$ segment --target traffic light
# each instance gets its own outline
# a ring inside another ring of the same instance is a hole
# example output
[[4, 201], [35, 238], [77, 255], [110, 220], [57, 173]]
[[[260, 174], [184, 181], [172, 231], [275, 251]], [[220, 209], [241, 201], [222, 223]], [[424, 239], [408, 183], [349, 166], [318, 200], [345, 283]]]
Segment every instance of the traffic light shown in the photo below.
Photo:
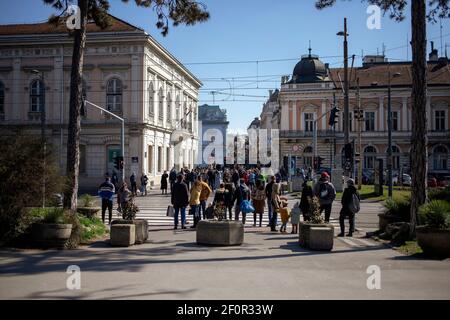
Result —
[[124, 164], [123, 157], [119, 156], [114, 158], [115, 163], [114, 166], [117, 170], [123, 170]]
[[344, 167], [345, 170], [351, 170], [353, 162], [353, 144], [351, 143], [346, 143], [344, 147], [344, 156], [345, 160]]
[[331, 111], [330, 115], [329, 124], [329, 125], [333, 127], [338, 121], [337, 119], [339, 116], [340, 109], [336, 107], [334, 107]]

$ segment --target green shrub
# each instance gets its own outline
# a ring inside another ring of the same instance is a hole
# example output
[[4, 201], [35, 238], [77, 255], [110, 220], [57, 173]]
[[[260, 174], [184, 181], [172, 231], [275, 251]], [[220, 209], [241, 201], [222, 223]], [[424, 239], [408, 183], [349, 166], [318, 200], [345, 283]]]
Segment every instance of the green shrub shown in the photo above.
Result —
[[63, 224], [68, 223], [68, 218], [63, 208], [57, 208], [54, 207], [50, 208], [34, 208], [30, 210], [29, 214], [32, 219], [34, 222], [49, 223]]
[[450, 228], [450, 203], [442, 200], [432, 200], [421, 207], [419, 211], [419, 221], [421, 225], [426, 225], [429, 227], [439, 229], [446, 229]]
[[81, 207], [93, 207], [94, 205], [94, 201], [96, 199], [92, 196], [88, 194], [84, 194], [80, 197], [80, 201]]
[[79, 213], [78, 218], [80, 225], [81, 232], [80, 233], [80, 239], [81, 243], [87, 243], [92, 240], [105, 234], [109, 231], [107, 228], [99, 218], [95, 217], [88, 218], [80, 214]]
[[0, 136], [0, 242], [9, 242], [21, 236], [29, 227], [32, 218], [29, 214], [29, 207], [37, 207], [42, 206], [43, 192], [42, 184], [45, 176], [45, 199], [46, 205], [49, 205], [50, 200], [55, 193], [60, 193], [62, 189], [62, 180], [59, 175], [59, 171], [53, 150], [52, 145], [48, 142], [45, 157], [45, 167], [43, 159], [44, 158], [43, 145], [39, 138], [31, 136], [23, 136], [15, 134], [11, 136], [4, 135]]
[[385, 209], [385, 213], [388, 215], [397, 217], [406, 222], [410, 221], [411, 200], [409, 196], [404, 198], [398, 199], [388, 199], [386, 200], [384, 205]]
[[443, 200], [449, 202], [450, 202], [450, 189], [442, 189], [434, 188], [436, 189], [432, 189], [428, 192], [428, 196], [429, 200]]
[[139, 212], [139, 208], [135, 205], [133, 199], [131, 199], [122, 209], [122, 215], [123, 219], [128, 220], [134, 220], [136, 216], [137, 212]]

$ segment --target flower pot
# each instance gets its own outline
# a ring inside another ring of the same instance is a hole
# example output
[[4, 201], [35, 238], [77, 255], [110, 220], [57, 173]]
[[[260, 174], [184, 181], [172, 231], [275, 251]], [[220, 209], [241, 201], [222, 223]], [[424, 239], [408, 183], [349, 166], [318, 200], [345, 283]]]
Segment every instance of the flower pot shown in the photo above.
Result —
[[244, 239], [244, 228], [243, 224], [239, 221], [227, 220], [218, 221], [214, 220], [202, 220], [197, 224], [196, 231], [196, 236], [197, 244], [217, 246], [233, 246], [242, 244]]
[[334, 225], [325, 223], [321, 224], [316, 224], [301, 222], [299, 225], [299, 245], [304, 248], [316, 250], [331, 250], [333, 246], [334, 232]]
[[95, 217], [101, 210], [101, 208], [97, 207], [78, 207], [77, 210], [79, 213], [89, 218]]
[[388, 225], [392, 223], [400, 222], [402, 221], [401, 218], [400, 218], [396, 216], [388, 215], [385, 213], [380, 213], [382, 214], [378, 214], [379, 220], [379, 229], [380, 233], [385, 232]]
[[418, 243], [421, 248], [425, 254], [436, 256], [446, 257], [450, 257], [450, 229], [434, 229], [424, 226], [420, 226], [416, 228], [416, 235]]
[[122, 224], [134, 224], [135, 226], [135, 244], [141, 244], [146, 242], [148, 238], [148, 224], [147, 220], [143, 219], [128, 220], [122, 219], [118, 219], [112, 221], [111, 225]]
[[48, 247], [52, 247], [63, 248], [67, 240], [70, 238], [72, 230], [72, 224], [53, 224], [35, 223], [32, 228], [32, 238], [35, 243], [40, 246]]

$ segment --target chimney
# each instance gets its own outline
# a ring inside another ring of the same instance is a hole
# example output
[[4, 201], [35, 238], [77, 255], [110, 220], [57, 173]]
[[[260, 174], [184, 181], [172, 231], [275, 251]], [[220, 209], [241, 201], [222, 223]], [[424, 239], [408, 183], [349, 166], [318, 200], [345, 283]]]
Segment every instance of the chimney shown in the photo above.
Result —
[[434, 48], [434, 41], [431, 41], [431, 53], [429, 55], [429, 61], [438, 61], [438, 50]]

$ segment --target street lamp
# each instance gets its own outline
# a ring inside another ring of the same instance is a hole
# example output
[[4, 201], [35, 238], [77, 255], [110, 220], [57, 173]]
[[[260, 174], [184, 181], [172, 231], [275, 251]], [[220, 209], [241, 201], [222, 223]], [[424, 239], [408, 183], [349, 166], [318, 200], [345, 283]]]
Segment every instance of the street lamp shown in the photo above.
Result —
[[390, 66], [389, 64], [388, 73], [388, 153], [387, 158], [388, 180], [388, 198], [392, 198], [393, 194], [392, 171], [392, 120], [391, 99], [391, 78], [395, 78], [400, 76], [401, 74], [397, 72], [391, 75]]
[[[42, 192], [42, 207], [45, 208], [45, 203], [46, 183], [45, 181], [46, 177], [45, 173], [46, 163], [46, 149], [45, 128], [46, 124], [45, 103], [45, 88], [44, 75], [41, 71], [34, 69], [33, 68], [32, 73], [37, 75], [40, 79], [44, 87], [42, 88], [40, 84], [39, 87], [39, 99], [43, 99], [42, 104], [42, 109], [40, 110], [41, 114], [41, 138], [43, 145], [43, 171]], [[39, 108], [41, 105], [41, 100], [39, 100]], [[40, 93], [42, 89], [43, 95], [41, 96], [40, 94]]]
[[348, 45], [347, 38], [349, 35], [347, 32], [347, 18], [344, 18], [344, 31], [337, 32], [337, 36], [343, 36], [344, 38], [344, 95], [344, 119], [343, 123], [344, 135], [344, 142], [345, 144], [349, 143], [349, 92], [348, 69]]

